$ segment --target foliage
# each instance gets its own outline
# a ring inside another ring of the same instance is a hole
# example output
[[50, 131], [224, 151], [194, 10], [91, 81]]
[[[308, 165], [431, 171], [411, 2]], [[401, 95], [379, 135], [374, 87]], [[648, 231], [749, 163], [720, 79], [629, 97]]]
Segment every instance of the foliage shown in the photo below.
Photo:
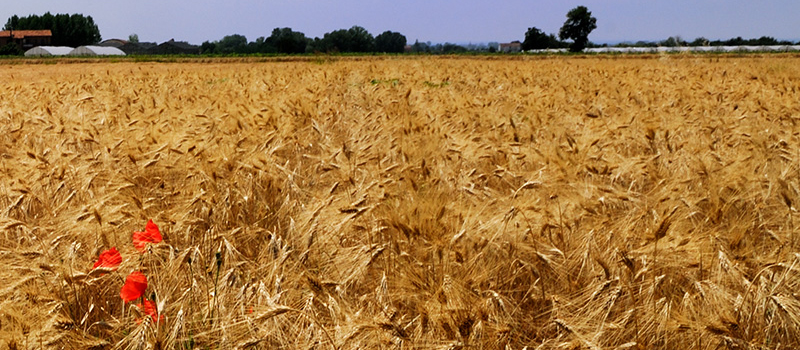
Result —
[[666, 40], [659, 43], [660, 46], [671, 47], [687, 46], [688, 43], [685, 41], [679, 36], [673, 36], [675, 37], [670, 37]]
[[411, 45], [411, 51], [414, 53], [430, 53], [430, 49], [431, 43], [429, 42], [419, 42], [419, 40], [415, 40], [414, 44]]
[[522, 50], [538, 50], [552, 48], [558, 48], [565, 47], [564, 43], [558, 40], [554, 34], [547, 34], [535, 27], [530, 27], [525, 34], [525, 38], [522, 44]]
[[346, 52], [363, 53], [375, 51], [375, 39], [367, 30], [359, 26], [354, 26], [349, 29], [340, 29], [324, 34], [323, 38], [315, 38], [309, 47], [309, 51], [314, 52]]
[[534, 50], [545, 49], [549, 47], [549, 39], [546, 33], [535, 27], [532, 27], [527, 30], [525, 34], [525, 38], [522, 44], [522, 49], [527, 51], [528, 50]]
[[206, 41], [201, 44], [200, 49], [200, 53], [205, 55], [212, 54], [216, 53], [217, 42], [207, 41]]
[[350, 38], [349, 52], [361, 52], [359, 53], [374, 52], [375, 50], [375, 40], [373, 36], [364, 28], [359, 26], [354, 26], [347, 30]]
[[246, 37], [242, 35], [236, 34], [232, 34], [224, 37], [219, 41], [215, 43], [215, 53], [227, 54], [236, 53], [241, 53], [245, 52], [248, 44]]
[[441, 53], [448, 54], [453, 54], [464, 53], [468, 50], [466, 48], [460, 45], [451, 43], [444, 43], [437, 51]]
[[75, 47], [93, 44], [100, 42], [101, 38], [100, 31], [91, 16], [85, 16], [81, 14], [59, 14], [53, 15], [48, 11], [43, 16], [33, 15], [25, 17], [12, 16], [4, 26], [4, 30], [43, 30], [48, 29], [52, 31], [51, 45], [56, 46], [66, 46]]
[[390, 31], [386, 31], [375, 37], [375, 47], [377, 52], [394, 53], [402, 53], [404, 52], [407, 41], [406, 37], [400, 33]]
[[[439, 54], [458, 54], [465, 53], [469, 50], [464, 46], [448, 42], [441, 44], [433, 44], [430, 42], [422, 42], [416, 41], [411, 47], [411, 52], [414, 53]], [[478, 51], [490, 51], [491, 47], [484, 46], [480, 50], [474, 45], [471, 50]]]
[[710, 41], [704, 37], [698, 37], [691, 42], [686, 45], [693, 46], [708, 46], [710, 43]]
[[309, 44], [309, 51], [314, 52], [324, 52], [328, 53], [345, 52], [349, 52], [349, 43], [350, 39], [347, 30], [343, 29], [339, 29], [324, 34], [323, 38], [316, 38]]
[[569, 39], [574, 40], [570, 46], [570, 51], [575, 52], [580, 52], [588, 45], [588, 35], [597, 27], [596, 22], [596, 18], [592, 16], [591, 12], [584, 6], [578, 6], [568, 12], [567, 19], [559, 32], [559, 37], [563, 40]]
[[782, 45], [793, 45], [792, 41], [778, 40], [772, 37], [764, 36], [757, 38], [745, 39], [741, 37], [737, 37], [726, 40], [710, 40], [704, 37], [700, 37], [696, 38], [690, 42], [685, 41], [679, 36], [672, 36], [663, 41], [656, 42], [640, 41], [634, 43], [626, 42], [614, 45], [618, 47], [628, 47], [632, 46], [639, 47], [649, 47], [666, 46], [670, 47], [679, 46], [687, 46], [691, 47], [704, 46], [759, 46]]
[[260, 52], [269, 52], [273, 50], [278, 53], [287, 54], [297, 54], [306, 52], [309, 40], [303, 33], [294, 31], [290, 28], [275, 28], [269, 37], [265, 39], [264, 44], [271, 48]]
[[708, 43], [712, 46], [743, 46], [747, 45], [756, 46], [781, 45], [791, 45], [794, 44], [790, 41], [783, 40], [783, 41], [776, 40], [775, 38], [767, 36], [763, 36], [758, 38], [744, 39], [740, 36], [738, 37], [723, 41], [721, 40], [715, 40]]
[[0, 48], [0, 56], [20, 56], [24, 54], [22, 50], [17, 44], [13, 43], [8, 43]]
[[139, 39], [138, 34], [132, 33], [134, 34], [130, 34], [128, 38], [128, 41], [132, 43], [139, 43]]

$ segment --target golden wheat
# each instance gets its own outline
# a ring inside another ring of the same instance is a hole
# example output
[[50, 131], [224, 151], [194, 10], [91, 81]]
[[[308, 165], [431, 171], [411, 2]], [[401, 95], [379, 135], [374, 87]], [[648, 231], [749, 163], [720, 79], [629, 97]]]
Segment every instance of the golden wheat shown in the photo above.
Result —
[[[796, 224], [800, 160], [800, 60], [790, 56], [679, 56], [522, 59], [462, 58], [339, 59], [280, 62], [68, 63], [0, 66], [0, 232], [0, 348], [212, 348], [353, 349], [376, 348], [461, 349], [797, 348], [800, 344], [800, 255]], [[127, 273], [142, 270], [150, 281], [145, 297], [155, 301], [165, 320], [152, 323], [134, 304], [124, 304], [118, 295]], [[131, 232], [141, 230], [148, 218], [159, 224], [165, 240], [140, 255], [131, 244]], [[90, 270], [100, 251], [117, 246], [124, 259], [118, 271]]]

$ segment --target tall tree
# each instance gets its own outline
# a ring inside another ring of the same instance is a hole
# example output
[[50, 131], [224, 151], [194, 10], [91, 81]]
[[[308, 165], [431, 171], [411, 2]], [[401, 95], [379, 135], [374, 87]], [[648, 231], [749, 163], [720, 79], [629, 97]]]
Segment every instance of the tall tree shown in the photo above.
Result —
[[351, 52], [350, 44], [351, 40], [350, 34], [347, 30], [343, 29], [339, 29], [325, 34], [321, 40], [318, 46], [318, 51], [331, 52]]
[[359, 26], [352, 26], [348, 31], [350, 39], [350, 52], [375, 52], [375, 40], [373, 36], [364, 28]]
[[375, 39], [367, 30], [359, 26], [354, 26], [349, 29], [340, 29], [324, 34], [323, 38], [316, 38], [309, 45], [308, 51], [315, 52], [373, 52], [375, 49]]
[[48, 12], [41, 16], [33, 15], [21, 18], [15, 15], [8, 19], [3, 29], [6, 30], [51, 30], [52, 33], [51, 44], [55, 46], [70, 46], [74, 47], [98, 43], [101, 39], [100, 31], [91, 16], [85, 16], [81, 14], [59, 14], [53, 15]]
[[525, 38], [522, 44], [522, 49], [527, 51], [528, 50], [534, 50], [547, 49], [550, 44], [550, 40], [547, 34], [541, 30], [535, 27], [530, 27], [525, 34]]
[[269, 37], [265, 41], [266, 45], [274, 48], [278, 53], [293, 54], [302, 53], [306, 52], [306, 47], [308, 46], [309, 40], [303, 32], [296, 32], [287, 27], [288, 28], [275, 28]]
[[245, 36], [238, 34], [234, 34], [223, 37], [220, 41], [216, 43], [215, 52], [225, 54], [238, 53], [244, 53], [247, 48], [247, 40]]
[[596, 22], [596, 18], [592, 16], [591, 12], [584, 6], [578, 6], [567, 13], [567, 19], [559, 32], [559, 36], [562, 40], [569, 39], [573, 40], [573, 42], [570, 46], [570, 52], [579, 52], [583, 50], [588, 43], [588, 36], [593, 30], [597, 28]]
[[390, 31], [386, 31], [375, 37], [375, 46], [377, 52], [394, 53], [402, 53], [404, 52], [407, 41], [406, 37], [400, 33]]
[[217, 42], [206, 41], [201, 44], [200, 51], [201, 54], [205, 54], [207, 55], [216, 53]]

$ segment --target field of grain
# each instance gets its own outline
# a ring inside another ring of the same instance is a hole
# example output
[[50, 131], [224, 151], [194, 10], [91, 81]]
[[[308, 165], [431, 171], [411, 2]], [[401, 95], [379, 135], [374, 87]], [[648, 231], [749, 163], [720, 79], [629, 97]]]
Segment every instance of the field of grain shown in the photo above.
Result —
[[[0, 324], [0, 349], [66, 348], [123, 349], [785, 349], [800, 348], [800, 237], [794, 221], [800, 199], [800, 58], [793, 56], [668, 55], [639, 57], [313, 59], [293, 62], [68, 63], [0, 65]], [[158, 317], [139, 299], [126, 304], [119, 296], [128, 275], [140, 271], [149, 281], [143, 297], [154, 302]], [[141, 252], [132, 245], [132, 235], [152, 219], [164, 237]], [[123, 257], [118, 269], [91, 269], [101, 253], [115, 246]]]

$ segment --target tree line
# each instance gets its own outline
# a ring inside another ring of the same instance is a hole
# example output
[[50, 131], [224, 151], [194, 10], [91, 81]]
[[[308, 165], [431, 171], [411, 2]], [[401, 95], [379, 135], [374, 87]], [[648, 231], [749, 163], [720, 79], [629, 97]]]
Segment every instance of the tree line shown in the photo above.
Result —
[[[691, 41], [684, 40], [679, 36], [673, 36], [661, 41], [648, 41], [626, 42], [613, 45], [617, 47], [656, 47], [661, 46], [670, 47], [689, 46], [687, 47], [710, 46], [774, 46], [776, 45], [781, 46], [796, 45], [792, 41], [778, 40], [769, 36], [764, 36], [757, 38], [745, 39], [740, 36], [726, 40], [710, 40], [703, 37], [699, 37]], [[796, 44], [800, 45], [800, 41]]]
[[238, 34], [228, 35], [217, 41], [206, 41], [201, 44], [201, 54], [242, 54], [265, 53], [294, 54], [320, 52], [362, 53], [380, 52], [385, 53], [404, 53], [407, 42], [406, 37], [400, 33], [391, 31], [386, 31], [378, 35], [374, 36], [361, 26], [354, 26], [348, 29], [341, 29], [327, 33], [321, 38], [307, 38], [304, 33], [295, 31], [290, 28], [275, 28], [269, 37], [260, 37], [250, 43], [245, 36]]
[[[460, 45], [450, 43], [436, 44], [416, 41], [410, 45], [402, 33], [387, 30], [375, 37], [364, 28], [356, 25], [348, 29], [335, 30], [315, 38], [307, 37], [304, 33], [287, 28], [274, 28], [269, 36], [250, 41], [245, 36], [238, 34], [228, 35], [219, 40], [203, 42], [200, 48], [201, 54], [292, 54], [315, 53], [407, 53], [447, 54], [471, 52], [494, 52], [498, 50], [499, 43]], [[92, 17], [79, 14], [52, 14], [48, 12], [41, 16], [31, 15], [25, 17], [11, 16], [2, 30], [52, 30], [51, 45], [74, 47], [95, 44], [101, 41], [100, 32]], [[567, 13], [566, 20], [557, 34], [548, 34], [536, 27], [528, 28], [520, 45], [522, 50], [553, 49], [569, 48], [572, 52], [579, 52], [588, 47], [609, 46], [592, 44], [587, 37], [597, 26], [597, 20], [585, 6], [578, 6]], [[711, 40], [701, 37], [689, 42], [675, 36], [662, 41], [648, 42], [625, 42], [615, 45], [619, 47], [694, 46], [793, 45], [788, 41], [781, 41], [766, 36], [755, 39], [734, 38], [727, 40]], [[0, 55], [23, 53], [14, 45], [0, 48]], [[130, 38], [138, 40], [134, 33]]]

